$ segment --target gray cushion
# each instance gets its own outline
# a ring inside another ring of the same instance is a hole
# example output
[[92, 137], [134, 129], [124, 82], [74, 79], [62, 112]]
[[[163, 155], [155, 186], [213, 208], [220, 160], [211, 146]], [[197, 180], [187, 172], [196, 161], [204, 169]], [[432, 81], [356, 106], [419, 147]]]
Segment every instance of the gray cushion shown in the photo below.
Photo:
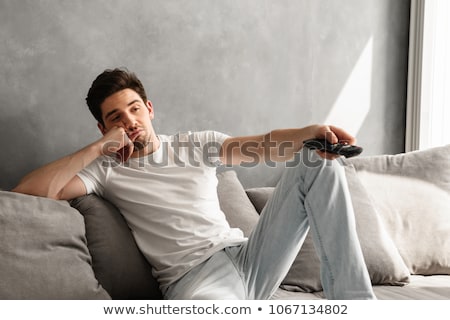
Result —
[[450, 145], [442, 147], [432, 148], [427, 150], [395, 155], [390, 155], [356, 159], [351, 161], [357, 169], [361, 181], [369, 192], [375, 207], [397, 247], [411, 273], [427, 275], [438, 274], [450, 274]]
[[274, 189], [274, 187], [258, 187], [254, 188], [249, 188], [245, 190], [248, 197], [259, 214], [260, 213], [261, 213], [267, 201], [269, 200], [273, 193]]
[[[362, 249], [372, 282], [374, 284], [380, 284], [403, 285], [409, 281], [409, 272], [392, 240], [385, 229], [380, 219], [374, 210], [370, 199], [365, 189], [360, 182], [353, 167], [349, 165], [345, 169], [354, 208], [358, 234]], [[320, 278], [320, 262], [314, 248], [311, 235], [309, 233], [302, 247], [290, 270], [282, 283], [282, 287], [287, 290], [309, 292], [321, 291], [322, 289]], [[263, 188], [259, 194], [257, 189], [251, 189], [246, 191], [251, 199], [261, 198], [258, 201], [260, 207], [262, 199], [270, 194], [270, 188]]]
[[137, 246], [130, 230], [125, 220], [116, 207], [109, 202], [93, 194], [71, 200], [71, 205], [82, 213], [85, 219], [86, 229], [87, 244], [93, 260], [93, 269], [97, 278], [113, 299], [161, 299], [162, 295], [159, 289], [159, 286], [151, 271], [151, 266], [140, 251]]
[[0, 299], [110, 299], [109, 295], [101, 286], [95, 277], [91, 264], [91, 258], [86, 244], [85, 227], [82, 216], [66, 202], [2, 191], [0, 197]]

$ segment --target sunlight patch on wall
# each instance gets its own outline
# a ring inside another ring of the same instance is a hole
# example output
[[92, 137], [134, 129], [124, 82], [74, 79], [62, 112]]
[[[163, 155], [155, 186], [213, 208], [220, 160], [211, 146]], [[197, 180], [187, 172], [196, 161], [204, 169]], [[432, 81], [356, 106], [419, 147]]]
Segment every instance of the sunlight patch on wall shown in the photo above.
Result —
[[370, 110], [371, 104], [371, 95], [373, 55], [373, 38], [371, 37], [367, 43], [345, 84], [334, 104], [324, 123], [338, 126], [344, 129], [356, 137], [363, 124]]

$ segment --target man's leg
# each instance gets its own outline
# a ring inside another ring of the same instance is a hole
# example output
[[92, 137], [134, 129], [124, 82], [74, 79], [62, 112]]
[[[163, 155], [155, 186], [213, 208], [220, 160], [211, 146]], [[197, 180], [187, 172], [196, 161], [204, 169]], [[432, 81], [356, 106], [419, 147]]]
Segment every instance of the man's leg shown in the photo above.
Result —
[[178, 300], [240, 300], [247, 299], [247, 291], [241, 275], [233, 262], [223, 249], [204, 262], [195, 267], [173, 285], [168, 288], [164, 295], [165, 299]]
[[356, 232], [353, 208], [346, 181], [344, 169], [338, 161], [323, 160], [314, 152], [303, 149], [298, 155], [297, 166], [286, 169], [270, 200], [261, 214], [260, 220], [246, 243], [242, 247], [230, 248], [225, 251], [235, 260], [238, 268], [244, 276], [250, 299], [268, 299], [280, 284], [298, 253], [309, 229], [311, 230], [315, 247], [321, 262], [321, 277], [325, 295], [329, 299], [371, 299], [375, 298]]

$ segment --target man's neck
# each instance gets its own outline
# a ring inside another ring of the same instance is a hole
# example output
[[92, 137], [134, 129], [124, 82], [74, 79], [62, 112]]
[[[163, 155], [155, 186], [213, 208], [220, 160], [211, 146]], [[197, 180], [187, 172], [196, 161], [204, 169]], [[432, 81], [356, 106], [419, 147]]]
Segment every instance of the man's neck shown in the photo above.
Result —
[[155, 135], [153, 135], [152, 138], [148, 144], [148, 145], [143, 148], [132, 153], [131, 158], [138, 158], [146, 156], [151, 154], [155, 152], [159, 149], [161, 143], [160, 142], [159, 138]]

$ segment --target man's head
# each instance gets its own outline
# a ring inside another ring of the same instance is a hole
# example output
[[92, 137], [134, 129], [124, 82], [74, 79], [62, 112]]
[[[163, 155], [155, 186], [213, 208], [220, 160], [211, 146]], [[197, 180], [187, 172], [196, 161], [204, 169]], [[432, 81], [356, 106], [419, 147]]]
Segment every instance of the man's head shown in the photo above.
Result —
[[104, 136], [111, 130], [115, 128], [123, 128], [125, 133], [134, 145], [134, 152], [138, 156], [143, 154], [147, 154], [153, 151], [158, 141], [156, 134], [151, 123], [154, 117], [153, 107], [151, 103], [147, 98], [144, 88], [142, 84], [135, 74], [123, 69], [116, 69], [112, 70], [106, 70], [95, 79], [88, 93], [86, 100], [90, 110], [98, 122], [98, 127]]
[[134, 73], [130, 72], [125, 69], [110, 69], [106, 70], [102, 73], [94, 80], [86, 98], [87, 104], [92, 114], [100, 125], [104, 126], [103, 116], [101, 106], [105, 99], [117, 92], [126, 89], [132, 89], [141, 97], [144, 103], [147, 103], [147, 96], [144, 88], [141, 82]]

